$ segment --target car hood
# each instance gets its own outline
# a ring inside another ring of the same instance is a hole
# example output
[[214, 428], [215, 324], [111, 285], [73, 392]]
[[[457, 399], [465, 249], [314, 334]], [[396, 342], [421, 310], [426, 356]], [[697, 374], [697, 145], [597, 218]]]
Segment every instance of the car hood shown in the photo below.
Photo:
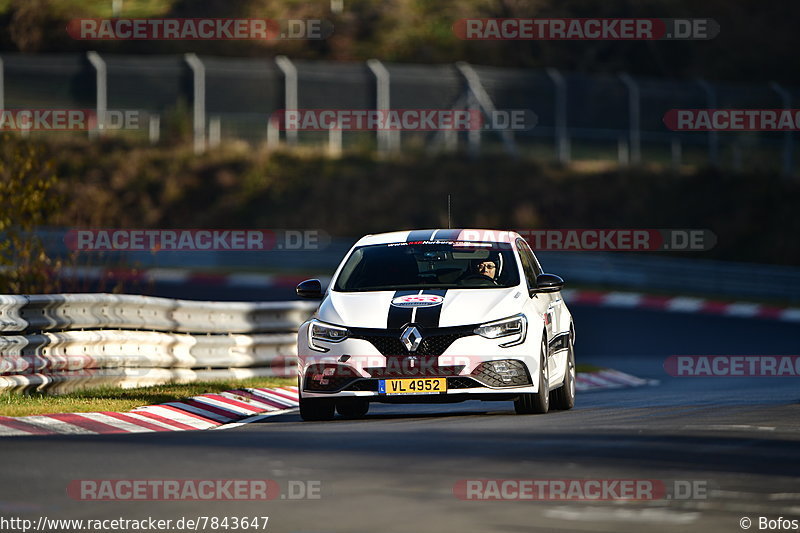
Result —
[[[518, 286], [510, 288], [433, 290], [396, 292], [392, 291], [360, 292], [355, 293], [329, 292], [319, 308], [317, 316], [321, 320], [329, 323], [351, 327], [376, 328], [400, 328], [406, 323], [413, 322], [423, 327], [443, 327], [478, 324], [507, 317], [521, 312], [525, 300], [523, 292]], [[392, 301], [397, 295], [434, 295], [441, 296], [441, 304], [428, 307], [408, 308], [393, 306]]]

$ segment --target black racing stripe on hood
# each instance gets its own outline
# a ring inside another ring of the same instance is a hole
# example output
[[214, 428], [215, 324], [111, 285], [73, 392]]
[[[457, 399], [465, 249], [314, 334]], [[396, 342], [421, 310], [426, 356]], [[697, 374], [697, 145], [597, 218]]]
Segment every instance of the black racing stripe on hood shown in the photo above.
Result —
[[425, 241], [431, 239], [435, 231], [436, 230], [411, 230], [405, 242]]
[[[399, 329], [411, 322], [412, 313], [414, 308], [410, 307], [405, 308], [393, 306], [390, 301], [387, 318], [387, 329]], [[398, 290], [393, 294], [392, 299], [402, 296], [414, 295], [419, 293], [419, 290]]]
[[[440, 317], [443, 306], [443, 303], [435, 306], [417, 308], [414, 323], [425, 328], [435, 328], [439, 327]], [[444, 298], [447, 292], [447, 289], [431, 289], [423, 291], [423, 294], [440, 296]]]

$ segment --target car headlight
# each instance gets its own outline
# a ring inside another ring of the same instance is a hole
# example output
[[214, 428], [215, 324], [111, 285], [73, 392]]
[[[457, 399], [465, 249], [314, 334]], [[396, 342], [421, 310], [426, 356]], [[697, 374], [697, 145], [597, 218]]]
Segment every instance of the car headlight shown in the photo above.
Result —
[[309, 324], [308, 331], [308, 342], [310, 347], [315, 350], [325, 352], [330, 350], [315, 341], [323, 341], [329, 343], [338, 343], [345, 339], [349, 336], [349, 332], [346, 328], [329, 324], [314, 320]]
[[494, 339], [512, 336], [514, 337], [507, 342], [499, 345], [502, 347], [508, 347], [522, 344], [525, 340], [527, 329], [527, 319], [522, 314], [481, 325], [474, 329], [474, 333], [488, 339]]

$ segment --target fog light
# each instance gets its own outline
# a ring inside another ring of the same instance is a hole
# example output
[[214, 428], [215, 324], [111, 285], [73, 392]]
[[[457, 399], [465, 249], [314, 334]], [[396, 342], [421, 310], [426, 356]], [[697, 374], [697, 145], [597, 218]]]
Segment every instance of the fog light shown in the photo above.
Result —
[[518, 370], [514, 368], [510, 368], [507, 361], [501, 361], [499, 362], [493, 362], [492, 365], [493, 370], [497, 373], [504, 382], [510, 382], [515, 377], [519, 376]]

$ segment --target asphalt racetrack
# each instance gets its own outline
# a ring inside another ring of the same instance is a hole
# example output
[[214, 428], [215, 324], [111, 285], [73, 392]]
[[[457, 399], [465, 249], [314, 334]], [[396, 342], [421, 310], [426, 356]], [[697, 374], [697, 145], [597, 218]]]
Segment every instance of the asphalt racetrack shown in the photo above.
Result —
[[[740, 519], [749, 518], [751, 530], [759, 530], [759, 519], [800, 519], [800, 390], [798, 378], [672, 378], [661, 366], [668, 355], [797, 355], [800, 338], [798, 324], [702, 315], [572, 306], [577, 328], [577, 361], [614, 368], [660, 382], [654, 386], [579, 394], [574, 411], [524, 416], [514, 415], [512, 403], [468, 403], [430, 406], [374, 405], [364, 420], [302, 423], [297, 414], [286, 414], [225, 430], [124, 435], [0, 439], [3, 475], [0, 491], [1, 516], [64, 518], [148, 518], [270, 516], [267, 531], [332, 533], [389, 532], [676, 531], [728, 532], [743, 531]], [[284, 495], [269, 502], [224, 501], [212, 502], [77, 501], [66, 494], [69, 481], [84, 479], [177, 479], [275, 479]], [[465, 501], [455, 496], [459, 481], [483, 479], [594, 480], [655, 480], [668, 491], [663, 497], [641, 501]], [[289, 484], [308, 480], [320, 491], [317, 499], [292, 499]]]

